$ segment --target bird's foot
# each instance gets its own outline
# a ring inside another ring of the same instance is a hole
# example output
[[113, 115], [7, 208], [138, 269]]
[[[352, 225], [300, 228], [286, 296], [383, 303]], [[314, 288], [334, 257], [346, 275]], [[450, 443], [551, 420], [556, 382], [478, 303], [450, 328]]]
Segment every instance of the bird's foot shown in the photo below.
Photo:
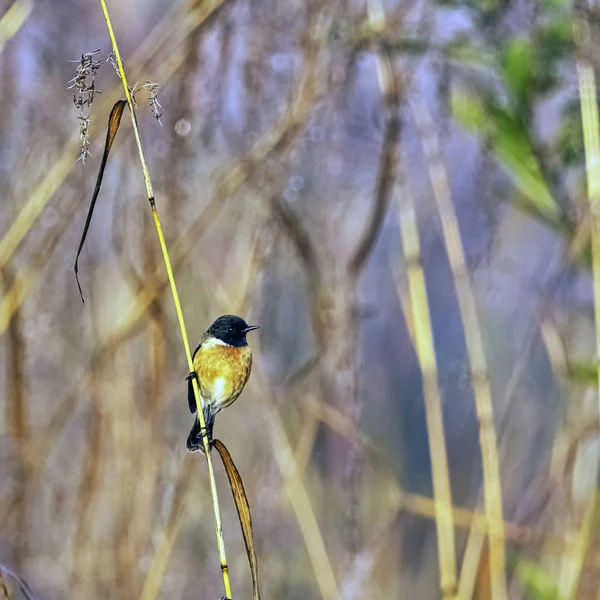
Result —
[[200, 431], [196, 436], [197, 439], [202, 439], [207, 436], [209, 442], [209, 446], [212, 441], [212, 433], [207, 430], [209, 429], [205, 428], [200, 428]]
[[197, 371], [192, 371], [186, 376], [186, 380], [189, 381], [192, 379], [194, 379], [198, 380], [198, 376], [196, 372]]

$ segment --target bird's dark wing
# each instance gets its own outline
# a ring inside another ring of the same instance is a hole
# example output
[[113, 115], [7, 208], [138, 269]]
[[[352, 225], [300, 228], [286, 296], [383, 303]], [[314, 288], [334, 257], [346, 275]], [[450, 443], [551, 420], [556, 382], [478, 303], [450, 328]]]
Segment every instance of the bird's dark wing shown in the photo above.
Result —
[[190, 376], [188, 379], [188, 401], [189, 409], [192, 414], [196, 413], [197, 409], [192, 379]]
[[[192, 379], [188, 377], [188, 403], [190, 412], [193, 414], [197, 411], [197, 407], [193, 387]], [[198, 344], [195, 349], [192, 356], [192, 362], [196, 354], [202, 345], [203, 338]]]

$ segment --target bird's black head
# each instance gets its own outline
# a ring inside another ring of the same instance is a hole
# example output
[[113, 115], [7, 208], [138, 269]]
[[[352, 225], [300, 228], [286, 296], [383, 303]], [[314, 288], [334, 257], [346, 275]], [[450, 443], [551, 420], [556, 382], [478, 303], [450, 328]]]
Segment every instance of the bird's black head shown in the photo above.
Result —
[[238, 347], [247, 346], [246, 334], [250, 331], [258, 328], [258, 326], [249, 326], [244, 319], [234, 315], [223, 315], [214, 321], [207, 331], [208, 335], [218, 339], [229, 345]]

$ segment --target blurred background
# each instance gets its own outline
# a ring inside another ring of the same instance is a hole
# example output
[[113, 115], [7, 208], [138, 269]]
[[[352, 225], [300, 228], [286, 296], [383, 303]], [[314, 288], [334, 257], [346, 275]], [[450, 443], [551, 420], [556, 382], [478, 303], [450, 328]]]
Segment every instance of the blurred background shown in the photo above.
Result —
[[[233, 312], [262, 327], [248, 339], [255, 356], [253, 374], [240, 400], [216, 420], [215, 435], [227, 445], [242, 476], [252, 509], [263, 599], [600, 598], [600, 547], [595, 496], [600, 451], [590, 238], [577, 61], [598, 65], [598, 4], [574, 6], [561, 0], [284, 1], [280, 0], [114, 0], [108, 3], [130, 84], [135, 86], [140, 128], [192, 346], [217, 316]], [[0, 563], [27, 581], [39, 599], [221, 598], [222, 586], [204, 457], [184, 450], [193, 419], [187, 410], [186, 360], [147, 199], [129, 118], [126, 113], [112, 151], [79, 270], [86, 303], [81, 302], [73, 273], [74, 258], [100, 164], [110, 108], [124, 94], [110, 59], [110, 44], [99, 3], [80, 0], [0, 1], [0, 356], [0, 521]], [[223, 469], [213, 452], [234, 598], [251, 598], [251, 580], [237, 516]], [[494, 502], [505, 522], [504, 539], [486, 542], [484, 516]], [[434, 518], [445, 489], [456, 510]], [[6, 570], [2, 571], [10, 598], [23, 597]], [[500, 487], [493, 487], [494, 464], [499, 464]], [[506, 589], [492, 574], [499, 563]]]

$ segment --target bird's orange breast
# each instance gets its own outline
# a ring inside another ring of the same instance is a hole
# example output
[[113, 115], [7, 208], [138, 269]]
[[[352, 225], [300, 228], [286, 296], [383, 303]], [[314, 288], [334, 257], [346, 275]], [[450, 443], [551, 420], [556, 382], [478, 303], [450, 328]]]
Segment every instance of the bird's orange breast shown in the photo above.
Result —
[[228, 406], [235, 401], [243, 389], [248, 379], [251, 370], [252, 360], [251, 352], [249, 346], [239, 347], [209, 343], [201, 345], [194, 358], [194, 368], [198, 376], [201, 393], [205, 401], [211, 404], [215, 413]]

